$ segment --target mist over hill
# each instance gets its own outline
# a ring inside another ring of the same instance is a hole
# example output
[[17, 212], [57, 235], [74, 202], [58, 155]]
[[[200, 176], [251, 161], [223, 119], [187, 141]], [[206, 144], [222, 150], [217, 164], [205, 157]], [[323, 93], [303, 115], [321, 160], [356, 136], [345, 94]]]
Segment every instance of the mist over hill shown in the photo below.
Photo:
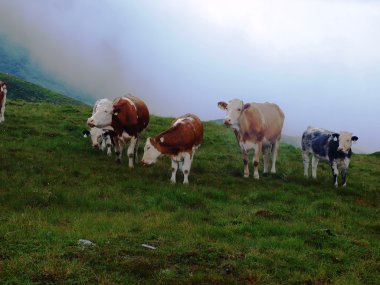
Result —
[[40, 85], [59, 93], [91, 105], [94, 101], [89, 94], [86, 94], [79, 90], [70, 86], [66, 83], [54, 77], [54, 75], [50, 74], [42, 69], [36, 62], [31, 59], [27, 50], [8, 41], [7, 38], [0, 34], [0, 72], [17, 76], [32, 83]]

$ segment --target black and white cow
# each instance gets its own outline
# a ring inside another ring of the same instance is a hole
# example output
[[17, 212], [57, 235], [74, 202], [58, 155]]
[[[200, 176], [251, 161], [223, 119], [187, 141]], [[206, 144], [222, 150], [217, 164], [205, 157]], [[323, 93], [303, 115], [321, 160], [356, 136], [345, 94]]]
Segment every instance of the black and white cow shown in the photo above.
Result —
[[112, 147], [114, 147], [114, 135], [112, 131], [113, 130], [102, 129], [95, 127], [94, 127], [89, 130], [91, 131], [85, 130], [84, 129], [82, 133], [85, 138], [90, 137], [92, 145], [93, 148], [98, 149], [100, 148], [103, 151], [107, 150], [107, 155], [110, 156], [112, 155]]
[[352, 142], [356, 142], [359, 138], [356, 136], [352, 136], [352, 133], [346, 132], [334, 133], [325, 129], [308, 127], [302, 136], [302, 147], [304, 166], [304, 175], [308, 178], [309, 158], [310, 154], [312, 154], [312, 177], [317, 178], [317, 167], [319, 160], [327, 160], [330, 164], [333, 176], [333, 182], [336, 188], [338, 185], [338, 166], [342, 167], [342, 186], [346, 187], [346, 181], [347, 169], [349, 165], [352, 152], [351, 148]]

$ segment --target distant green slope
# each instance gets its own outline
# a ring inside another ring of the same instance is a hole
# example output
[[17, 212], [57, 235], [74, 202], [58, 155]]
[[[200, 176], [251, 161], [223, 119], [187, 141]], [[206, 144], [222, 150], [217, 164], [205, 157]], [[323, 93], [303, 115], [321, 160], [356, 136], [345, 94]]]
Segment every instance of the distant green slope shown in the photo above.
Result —
[[10, 99], [21, 99], [30, 102], [43, 102], [55, 104], [74, 105], [83, 105], [84, 103], [53, 91], [35, 84], [29, 82], [12, 75], [3, 73], [0, 73], [0, 80], [7, 82], [8, 92], [7, 97]]

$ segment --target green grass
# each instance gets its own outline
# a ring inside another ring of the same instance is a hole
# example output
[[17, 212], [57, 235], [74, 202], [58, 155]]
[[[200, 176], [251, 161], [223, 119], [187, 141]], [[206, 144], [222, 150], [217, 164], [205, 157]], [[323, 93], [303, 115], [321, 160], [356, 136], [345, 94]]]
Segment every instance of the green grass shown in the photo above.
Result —
[[[329, 165], [321, 163], [318, 170], [319, 179], [315, 181], [304, 179], [300, 150], [288, 145], [280, 145], [277, 174], [256, 180], [252, 178], [244, 179], [241, 155], [231, 131], [214, 123], [205, 123], [204, 143], [196, 153], [190, 175], [190, 185], [170, 185], [170, 159], [162, 158], [155, 166], [129, 169], [126, 162], [120, 165], [103, 153], [92, 149], [89, 141], [82, 138], [81, 132], [91, 111], [90, 107], [78, 105], [54, 105], [46, 103], [28, 103], [18, 100], [9, 100], [5, 114], [6, 120], [0, 127], [0, 284], [380, 284], [380, 222], [379, 218], [380, 184], [379, 155], [354, 155], [349, 170], [347, 188], [333, 188]], [[153, 116], [140, 144], [139, 155], [141, 159], [145, 138], [156, 134], [169, 126], [171, 119]], [[78, 239], [89, 239], [97, 245], [86, 249], [78, 245]], [[143, 243], [155, 246], [155, 251], [142, 247]], [[180, 174], [177, 182], [183, 182]]]

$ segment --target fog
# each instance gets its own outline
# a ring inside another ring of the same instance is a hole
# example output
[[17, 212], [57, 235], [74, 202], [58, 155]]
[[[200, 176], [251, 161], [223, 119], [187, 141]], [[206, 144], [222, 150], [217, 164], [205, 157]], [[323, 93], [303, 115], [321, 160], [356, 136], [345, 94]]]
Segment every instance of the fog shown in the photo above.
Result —
[[48, 72], [63, 81], [90, 94], [94, 99], [113, 98], [130, 93], [143, 99], [153, 114], [165, 116], [176, 116], [191, 112], [198, 115], [204, 120], [219, 119], [225, 115], [215, 106], [218, 101], [239, 98], [246, 102], [275, 102], [282, 108], [286, 116], [284, 134], [299, 136], [307, 126], [321, 127], [334, 131], [349, 130], [359, 137], [357, 147], [370, 152], [380, 149], [380, 134], [371, 127], [379, 121], [380, 59], [380, 4], [376, 1], [311, 0], [299, 1], [264, 0], [260, 1], [174, 0], [104, 1], [82, 0], [1, 0], [0, 33], [10, 41], [28, 50], [32, 59]]

